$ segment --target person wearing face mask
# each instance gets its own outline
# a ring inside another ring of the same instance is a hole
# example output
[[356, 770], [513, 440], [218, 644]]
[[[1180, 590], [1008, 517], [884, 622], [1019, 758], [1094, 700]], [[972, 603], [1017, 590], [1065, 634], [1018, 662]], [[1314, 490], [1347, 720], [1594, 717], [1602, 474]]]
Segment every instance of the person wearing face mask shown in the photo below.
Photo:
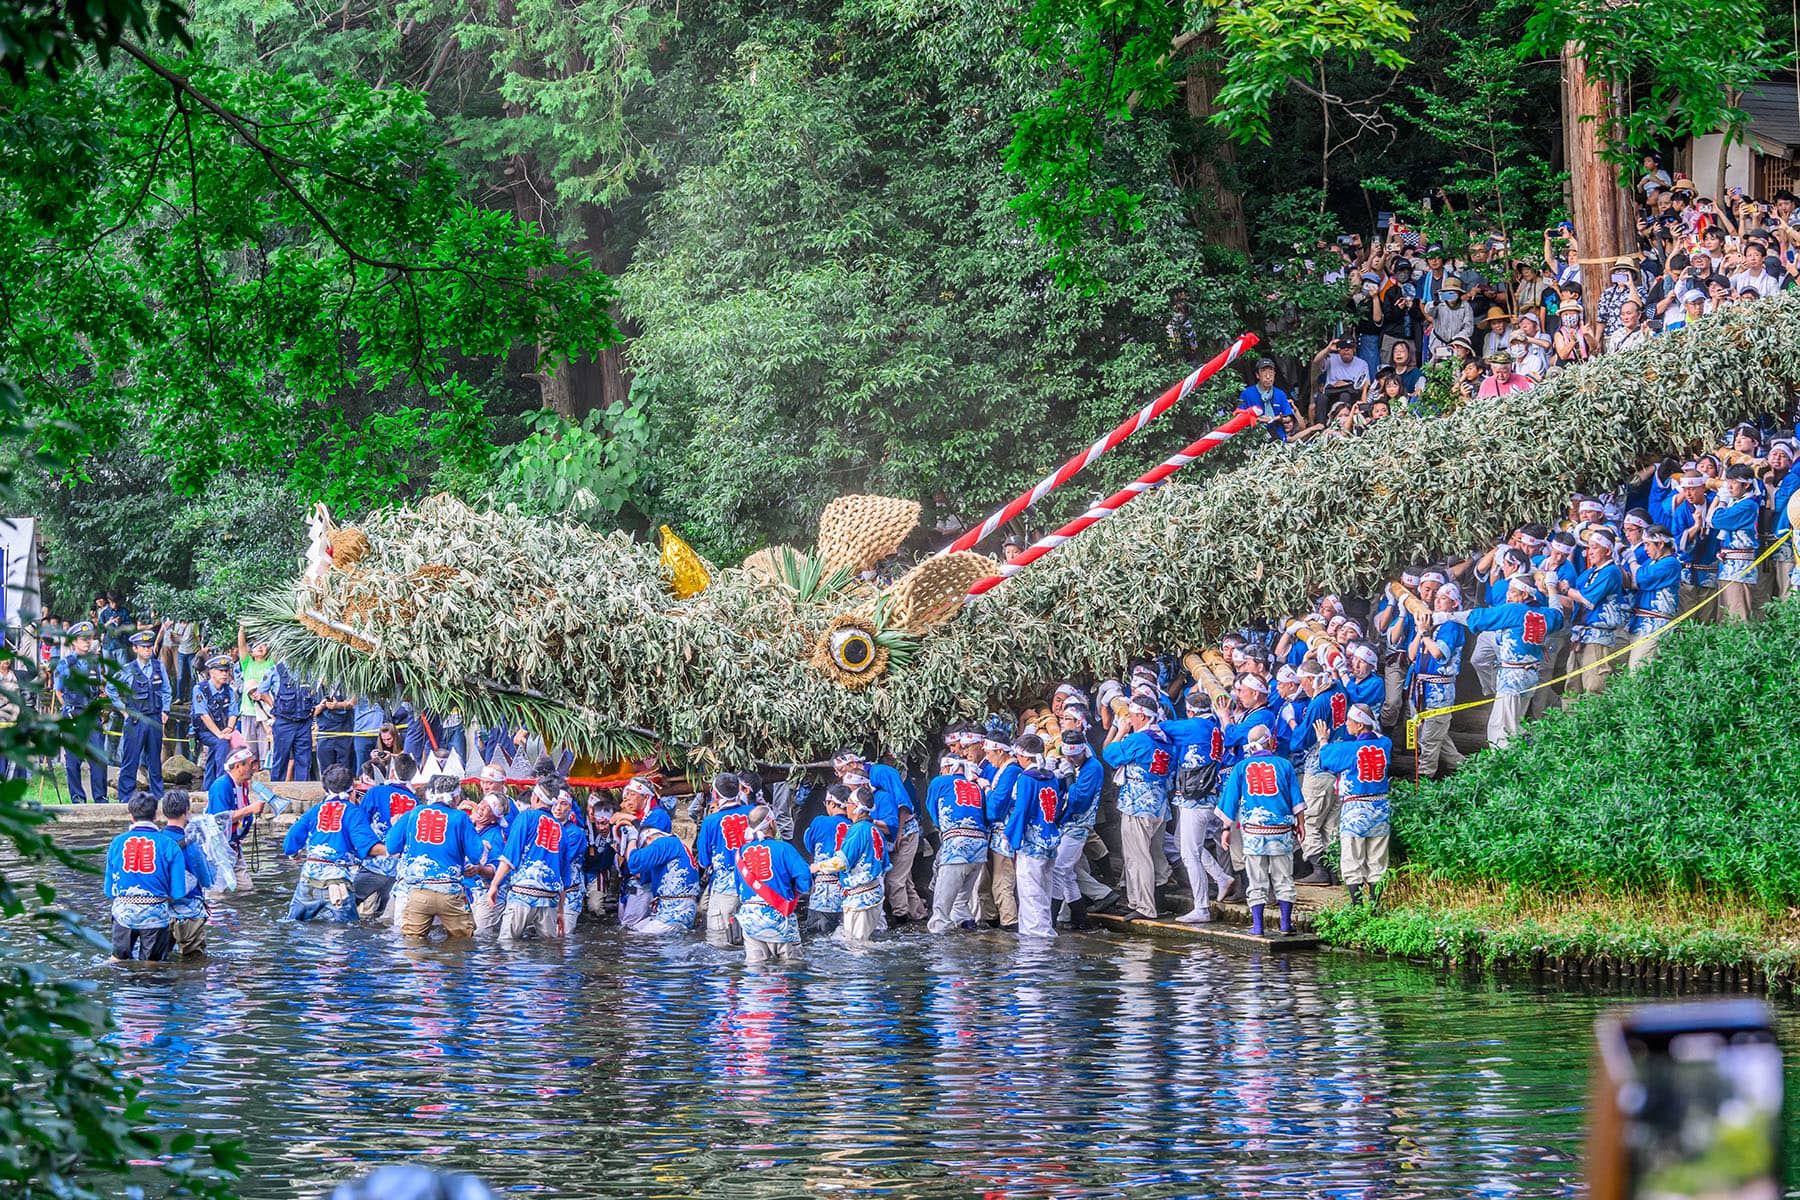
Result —
[[1460, 285], [1452, 276], [1444, 285], [1429, 310], [1431, 334], [1428, 342], [1430, 359], [1435, 362], [1456, 357], [1455, 343], [1458, 338], [1468, 339], [1472, 345], [1475, 329], [1474, 311], [1465, 301]]
[[1637, 302], [1639, 319], [1648, 296], [1642, 287], [1639, 270], [1633, 259], [1628, 256], [1622, 256], [1614, 261], [1609, 273], [1609, 283], [1599, 297], [1597, 310], [1601, 334], [1610, 340], [1625, 323], [1622, 311], [1628, 300]]
[[1596, 350], [1589, 331], [1583, 323], [1584, 311], [1579, 301], [1572, 299], [1564, 299], [1558, 311], [1558, 326], [1553, 335], [1553, 347], [1556, 364], [1561, 367], [1587, 360]]

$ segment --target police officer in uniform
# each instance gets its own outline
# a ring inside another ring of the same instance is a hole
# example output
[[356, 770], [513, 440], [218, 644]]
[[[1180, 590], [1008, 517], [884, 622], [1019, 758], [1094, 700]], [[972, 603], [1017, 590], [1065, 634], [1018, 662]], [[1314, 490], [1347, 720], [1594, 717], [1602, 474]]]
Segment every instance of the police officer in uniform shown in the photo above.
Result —
[[156, 634], [148, 629], [132, 634], [128, 640], [135, 658], [120, 673], [120, 683], [108, 685], [107, 692], [115, 703], [125, 710], [119, 788], [120, 800], [128, 804], [137, 787], [137, 776], [141, 765], [145, 771], [150, 795], [159, 800], [163, 796], [162, 761], [163, 722], [172, 702], [172, 685], [160, 661], [155, 656]]
[[316, 764], [320, 777], [330, 765], [339, 764], [351, 769], [354, 761], [354, 728], [356, 701], [345, 693], [341, 686], [321, 691], [316, 717], [317, 743]]
[[[95, 626], [90, 622], [81, 622], [68, 629], [69, 649], [60, 657], [54, 676], [54, 688], [59, 712], [64, 718], [77, 713], [93, 700], [99, 680], [98, 658], [94, 653]], [[107, 759], [104, 723], [98, 718], [87, 739], [87, 759], [92, 801], [99, 804], [107, 801]], [[70, 801], [78, 805], [90, 799], [81, 786], [81, 759], [73, 750], [64, 750], [65, 769]]]
[[230, 754], [230, 739], [237, 726], [240, 697], [230, 681], [232, 662], [226, 655], [215, 655], [206, 662], [206, 678], [195, 686], [190, 700], [195, 743], [205, 754], [203, 789], [208, 789], [223, 772], [225, 759]]
[[269, 704], [273, 720], [271, 761], [268, 765], [272, 782], [286, 781], [291, 764], [293, 781], [302, 782], [311, 778], [313, 719], [319, 703], [313, 691], [296, 679], [286, 662], [277, 664], [264, 679], [263, 687], [252, 696]]

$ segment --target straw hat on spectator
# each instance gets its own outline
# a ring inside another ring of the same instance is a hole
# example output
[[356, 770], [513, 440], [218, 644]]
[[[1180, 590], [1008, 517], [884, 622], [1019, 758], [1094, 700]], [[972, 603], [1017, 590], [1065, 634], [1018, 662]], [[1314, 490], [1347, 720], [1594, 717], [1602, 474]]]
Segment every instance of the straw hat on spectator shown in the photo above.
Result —
[[1510, 319], [1510, 315], [1505, 309], [1498, 305], [1490, 306], [1486, 316], [1482, 319], [1486, 322], [1501, 321], [1505, 321]]

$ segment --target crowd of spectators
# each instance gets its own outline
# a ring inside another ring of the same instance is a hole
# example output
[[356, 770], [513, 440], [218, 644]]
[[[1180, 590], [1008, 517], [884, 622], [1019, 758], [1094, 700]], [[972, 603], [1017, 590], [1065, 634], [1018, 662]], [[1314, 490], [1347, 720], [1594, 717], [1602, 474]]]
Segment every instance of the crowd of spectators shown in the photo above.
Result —
[[1600, 260], [1585, 258], [1568, 221], [1525, 244], [1496, 234], [1475, 239], [1459, 254], [1396, 223], [1385, 224], [1369, 239], [1351, 234], [1323, 247], [1322, 278], [1347, 288], [1344, 312], [1328, 344], [1315, 353], [1296, 386], [1281, 388], [1275, 362], [1263, 359], [1257, 383], [1245, 389], [1241, 404], [1259, 407], [1283, 441], [1353, 435], [1422, 398], [1430, 374], [1446, 379], [1452, 403], [1526, 390], [1574, 363], [1635, 347], [1730, 305], [1752, 303], [1793, 285], [1800, 271], [1800, 202], [1785, 188], [1763, 202], [1732, 188], [1720, 202], [1700, 195], [1690, 178], [1668, 175], [1654, 156], [1646, 158], [1639, 186], [1639, 253]]

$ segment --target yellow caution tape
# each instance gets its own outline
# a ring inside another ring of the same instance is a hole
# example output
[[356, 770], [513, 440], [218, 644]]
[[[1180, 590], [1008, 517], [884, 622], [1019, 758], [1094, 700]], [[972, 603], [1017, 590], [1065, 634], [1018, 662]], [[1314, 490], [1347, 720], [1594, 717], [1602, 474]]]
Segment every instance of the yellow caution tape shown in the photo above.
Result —
[[[1599, 666], [1629, 654], [1636, 646], [1654, 641], [1717, 600], [1719, 593], [1716, 587], [1709, 594], [1659, 628], [1629, 643], [1594, 663], [1547, 681], [1542, 681], [1521, 695], [1529, 695], [1538, 690], [1565, 682]], [[1438, 708], [1415, 714], [1406, 722], [1405, 749], [1417, 750], [1417, 729], [1423, 721], [1434, 717], [1482, 707], [1493, 703], [1496, 697], [1490, 696], [1477, 700]], [[1752, 567], [1758, 567], [1793, 537], [1791, 529], [1775, 541], [1752, 562]]]

